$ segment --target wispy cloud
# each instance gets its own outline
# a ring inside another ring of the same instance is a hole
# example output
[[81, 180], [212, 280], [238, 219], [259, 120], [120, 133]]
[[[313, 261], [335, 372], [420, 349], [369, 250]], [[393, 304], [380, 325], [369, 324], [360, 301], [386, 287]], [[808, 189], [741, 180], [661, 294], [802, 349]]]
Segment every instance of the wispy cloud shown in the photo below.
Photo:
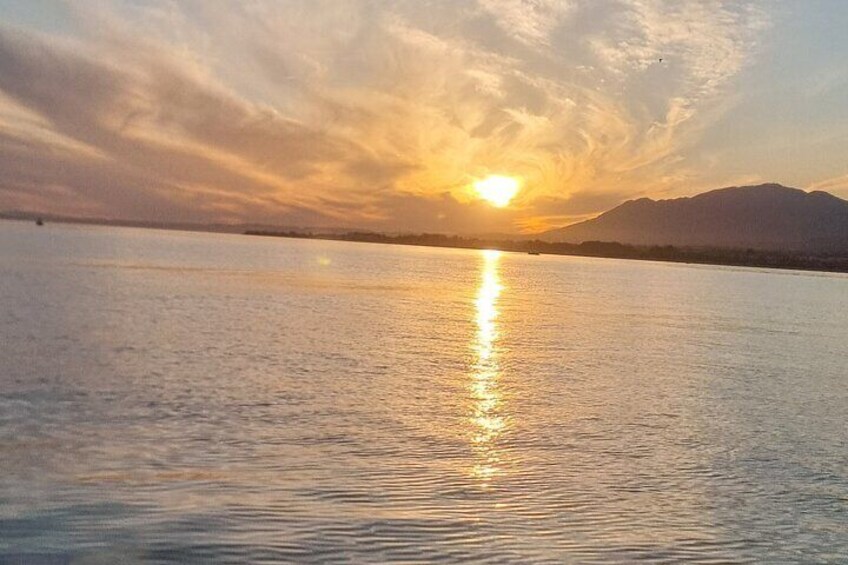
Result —
[[480, 7], [489, 13], [504, 32], [521, 42], [533, 45], [548, 45], [551, 34], [573, 10], [576, 6], [569, 0], [478, 0]]
[[[0, 161], [3, 171], [0, 206], [127, 217], [353, 225], [457, 231], [498, 231], [537, 226], [600, 211], [623, 196], [680, 188], [693, 174], [682, 153], [699, 134], [722, 92], [752, 57], [765, 17], [753, 4], [719, 2], [482, 0], [476, 3], [366, 2], [164, 2], [106, 2], [77, 8], [79, 32], [63, 39], [7, 26], [0, 27]], [[494, 172], [522, 176], [526, 185], [512, 211], [494, 211], [474, 202], [468, 188], [475, 177]]]
[[820, 190], [839, 193], [845, 197], [848, 197], [848, 173], [818, 181], [812, 184], [809, 188], [815, 190]]

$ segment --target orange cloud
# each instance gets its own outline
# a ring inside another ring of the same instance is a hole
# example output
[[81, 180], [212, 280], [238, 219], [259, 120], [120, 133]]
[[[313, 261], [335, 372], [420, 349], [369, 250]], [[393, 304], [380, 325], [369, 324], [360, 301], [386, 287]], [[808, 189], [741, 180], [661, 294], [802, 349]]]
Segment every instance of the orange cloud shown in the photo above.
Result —
[[[476, 3], [421, 4], [413, 2], [342, 3], [258, 1], [243, 5], [204, 2], [191, 5], [112, 3], [77, 9], [81, 32], [68, 39], [0, 26], [0, 145], [0, 207], [130, 218], [355, 226], [433, 231], [509, 231], [533, 229], [597, 213], [626, 196], [678, 189], [697, 174], [683, 156], [706, 125], [722, 87], [743, 68], [754, 47], [749, 35], [764, 25], [759, 11], [685, 1], [667, 5], [657, 2], [570, 2], [480, 0]], [[522, 177], [524, 189], [509, 210], [496, 211], [478, 201], [470, 187], [474, 179], [492, 172]], [[671, 61], [665, 68], [654, 65], [659, 54]]]

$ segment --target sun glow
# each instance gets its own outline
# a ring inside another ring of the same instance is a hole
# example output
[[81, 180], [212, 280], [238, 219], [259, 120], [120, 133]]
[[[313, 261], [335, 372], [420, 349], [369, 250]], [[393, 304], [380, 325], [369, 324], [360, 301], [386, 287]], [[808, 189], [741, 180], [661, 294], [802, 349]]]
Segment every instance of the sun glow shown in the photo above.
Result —
[[496, 207], [506, 207], [519, 191], [519, 182], [516, 178], [496, 175], [492, 175], [485, 178], [474, 183], [474, 187], [480, 197]]

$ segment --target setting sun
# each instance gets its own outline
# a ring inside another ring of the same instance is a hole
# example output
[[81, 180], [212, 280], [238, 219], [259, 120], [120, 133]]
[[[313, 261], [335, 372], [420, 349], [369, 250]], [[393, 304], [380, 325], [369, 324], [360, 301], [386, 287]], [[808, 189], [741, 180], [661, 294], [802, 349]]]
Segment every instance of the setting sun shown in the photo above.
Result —
[[474, 183], [474, 187], [480, 197], [496, 207], [506, 207], [519, 191], [519, 181], [515, 178], [497, 175], [493, 175], [485, 178]]

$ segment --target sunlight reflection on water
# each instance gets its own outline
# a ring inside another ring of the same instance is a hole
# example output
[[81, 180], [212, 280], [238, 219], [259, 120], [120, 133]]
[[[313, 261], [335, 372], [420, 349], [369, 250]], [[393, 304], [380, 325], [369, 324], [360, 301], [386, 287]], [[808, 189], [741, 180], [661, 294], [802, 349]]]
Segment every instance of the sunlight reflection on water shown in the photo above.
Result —
[[472, 441], [477, 457], [477, 461], [472, 470], [472, 474], [479, 479], [484, 486], [501, 471], [496, 441], [505, 429], [505, 421], [501, 409], [502, 400], [498, 387], [501, 369], [499, 365], [497, 345], [498, 333], [497, 321], [498, 313], [497, 302], [503, 288], [499, 275], [499, 263], [501, 252], [493, 250], [485, 250], [482, 255], [481, 282], [475, 303], [476, 311], [477, 334], [475, 345], [477, 355], [473, 369], [471, 387], [474, 400]]

